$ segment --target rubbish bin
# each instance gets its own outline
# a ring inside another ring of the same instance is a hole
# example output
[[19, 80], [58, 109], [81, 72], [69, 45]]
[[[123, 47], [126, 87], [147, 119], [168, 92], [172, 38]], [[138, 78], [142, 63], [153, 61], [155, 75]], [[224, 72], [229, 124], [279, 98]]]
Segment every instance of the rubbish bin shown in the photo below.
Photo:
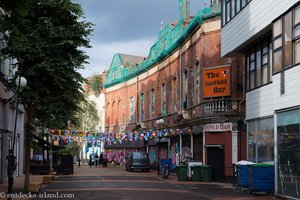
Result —
[[207, 182], [212, 180], [212, 166], [208, 165], [205, 165], [201, 166], [201, 175], [202, 181]]
[[180, 165], [176, 167], [177, 180], [180, 181], [187, 181], [187, 168], [189, 168], [185, 165]]
[[270, 164], [259, 163], [259, 164], [248, 165], [249, 169], [249, 187], [251, 191], [251, 193], [255, 194], [255, 192], [264, 192], [269, 193], [274, 192], [274, 165]]
[[249, 183], [248, 178], [248, 166], [254, 164], [253, 162], [245, 161], [242, 160], [242, 161], [237, 162], [235, 165], [235, 171], [236, 181], [235, 183], [236, 189], [243, 191], [248, 188]]
[[191, 166], [191, 180], [194, 181], [200, 181], [202, 180], [201, 173], [201, 166]]

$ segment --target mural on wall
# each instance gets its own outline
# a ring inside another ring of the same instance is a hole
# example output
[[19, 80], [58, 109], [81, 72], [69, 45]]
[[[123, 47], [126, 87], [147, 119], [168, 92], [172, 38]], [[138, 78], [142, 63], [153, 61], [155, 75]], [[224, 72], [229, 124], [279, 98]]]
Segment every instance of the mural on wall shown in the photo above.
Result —
[[157, 166], [157, 162], [158, 164], [157, 159], [158, 161], [157, 156], [157, 146], [149, 146], [148, 148], [149, 154], [150, 166]]
[[185, 161], [191, 160], [192, 156], [192, 153], [190, 148], [186, 146], [182, 148], [181, 161], [183, 162], [187, 162]]
[[177, 168], [175, 167], [179, 165], [179, 143], [177, 142], [173, 142], [173, 143], [170, 148], [169, 154], [169, 158], [173, 159], [172, 160], [172, 168]]
[[106, 149], [105, 152], [107, 158], [107, 162], [119, 166], [119, 165], [124, 166], [125, 166], [127, 157], [128, 157], [131, 152], [136, 152], [139, 150], [137, 149]]
[[164, 144], [161, 146], [160, 145], [159, 152], [159, 159], [168, 159], [168, 144], [166, 143]]

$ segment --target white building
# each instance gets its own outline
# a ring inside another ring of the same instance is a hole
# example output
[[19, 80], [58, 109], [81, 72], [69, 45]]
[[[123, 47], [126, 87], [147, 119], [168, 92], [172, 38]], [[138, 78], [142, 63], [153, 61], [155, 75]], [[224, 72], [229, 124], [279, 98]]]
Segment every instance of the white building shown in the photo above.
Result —
[[[15, 72], [12, 66], [12, 59], [7, 59], [5, 60], [0, 60], [0, 183], [7, 181], [7, 172], [5, 166], [6, 157], [8, 154], [8, 150], [14, 148], [14, 154], [17, 158], [18, 165], [15, 175], [23, 175], [24, 141], [24, 108], [22, 104], [18, 106], [17, 118], [16, 117], [16, 107], [11, 100], [15, 97], [15, 93], [11, 89], [9, 83]], [[14, 125], [15, 119], [17, 119], [16, 132], [14, 135]], [[3, 48], [2, 43], [0, 43], [0, 49]], [[0, 39], [2, 37], [0, 33]]]
[[245, 57], [246, 75], [246, 115], [248, 139], [247, 157], [249, 161], [259, 162], [270, 161], [275, 161], [275, 194], [291, 198], [300, 199], [300, 193], [300, 120], [300, 22], [300, 0], [222, 0], [222, 31], [221, 54], [225, 57], [238, 54]]

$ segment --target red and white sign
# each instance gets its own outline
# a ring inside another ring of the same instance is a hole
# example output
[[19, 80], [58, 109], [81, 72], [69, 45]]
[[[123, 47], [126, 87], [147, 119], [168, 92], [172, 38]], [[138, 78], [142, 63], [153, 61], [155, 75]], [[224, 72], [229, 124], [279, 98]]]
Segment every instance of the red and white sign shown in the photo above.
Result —
[[207, 124], [203, 126], [203, 131], [206, 132], [216, 132], [231, 131], [232, 129], [232, 123], [214, 123], [212, 124]]

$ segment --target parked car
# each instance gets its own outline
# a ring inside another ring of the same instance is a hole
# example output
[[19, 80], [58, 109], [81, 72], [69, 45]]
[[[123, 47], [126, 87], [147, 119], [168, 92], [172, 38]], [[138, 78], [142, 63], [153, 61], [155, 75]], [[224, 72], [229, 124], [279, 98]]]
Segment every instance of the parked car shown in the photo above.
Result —
[[131, 171], [135, 170], [148, 171], [149, 173], [150, 169], [149, 155], [145, 152], [131, 152], [129, 156], [126, 161], [126, 171]]

